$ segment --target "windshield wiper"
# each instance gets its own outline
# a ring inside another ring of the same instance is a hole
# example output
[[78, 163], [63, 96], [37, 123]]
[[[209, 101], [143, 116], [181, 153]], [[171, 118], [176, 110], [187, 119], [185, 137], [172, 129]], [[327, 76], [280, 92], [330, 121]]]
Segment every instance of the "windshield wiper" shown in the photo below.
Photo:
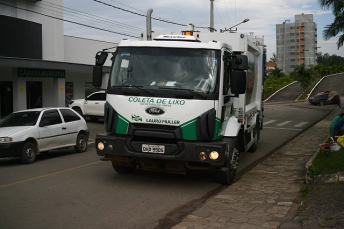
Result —
[[151, 95], [152, 96], [156, 95], [155, 94], [147, 90], [142, 88], [144, 86], [138, 85], [114, 85], [116, 86], [112, 86], [112, 88], [120, 88], [118, 89], [125, 88], [137, 88]]
[[207, 95], [205, 93], [192, 90], [193, 89], [189, 89], [177, 87], [161, 86], [160, 85], [159, 89], [166, 89], [175, 90], [186, 91], [190, 93], [195, 94], [201, 97], [206, 98], [207, 98]]

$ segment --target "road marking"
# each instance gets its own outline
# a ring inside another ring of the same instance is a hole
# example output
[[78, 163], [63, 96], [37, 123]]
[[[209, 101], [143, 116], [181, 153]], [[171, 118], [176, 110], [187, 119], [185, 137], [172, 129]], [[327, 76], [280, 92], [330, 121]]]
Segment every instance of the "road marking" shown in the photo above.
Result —
[[284, 122], [276, 125], [279, 126], [283, 126], [291, 122], [292, 121], [286, 121]]
[[11, 186], [18, 184], [24, 183], [26, 182], [35, 180], [51, 176], [66, 172], [67, 172], [75, 170], [89, 166], [100, 163], [103, 161], [98, 161], [96, 162], [95, 162], [72, 168], [56, 172], [39, 176], [35, 177], [20, 181], [7, 184], [3, 185], [0, 186], [0, 189], [3, 188]]
[[264, 122], [263, 125], [267, 125], [276, 121], [277, 120], [269, 120], [271, 121]]
[[300, 131], [303, 129], [289, 128], [284, 128], [270, 127], [263, 127], [265, 128], [272, 129], [285, 130], [295, 130]]
[[302, 122], [298, 124], [293, 127], [298, 127], [298, 128], [303, 126], [307, 124], [309, 122]]

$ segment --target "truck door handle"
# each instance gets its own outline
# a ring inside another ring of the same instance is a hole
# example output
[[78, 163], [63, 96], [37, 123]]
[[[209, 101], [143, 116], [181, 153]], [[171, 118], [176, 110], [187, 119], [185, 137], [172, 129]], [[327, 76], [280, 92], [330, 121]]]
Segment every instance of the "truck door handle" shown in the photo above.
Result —
[[68, 129], [66, 127], [62, 127], [62, 130]]
[[95, 104], [99, 104], [97, 101]]

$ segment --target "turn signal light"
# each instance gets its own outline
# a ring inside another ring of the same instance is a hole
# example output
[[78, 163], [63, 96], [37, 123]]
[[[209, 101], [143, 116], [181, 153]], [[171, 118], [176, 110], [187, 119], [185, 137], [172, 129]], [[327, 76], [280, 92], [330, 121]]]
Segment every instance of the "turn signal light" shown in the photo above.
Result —
[[207, 156], [208, 155], [204, 152], [200, 152], [199, 155], [200, 160], [206, 160]]

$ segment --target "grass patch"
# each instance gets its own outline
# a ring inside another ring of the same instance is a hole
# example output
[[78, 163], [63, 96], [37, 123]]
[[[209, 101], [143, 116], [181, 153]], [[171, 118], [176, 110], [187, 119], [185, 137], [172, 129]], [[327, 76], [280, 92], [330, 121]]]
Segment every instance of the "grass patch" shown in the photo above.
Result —
[[302, 200], [304, 199], [311, 190], [311, 188], [307, 185], [303, 185], [302, 187], [301, 185], [300, 192], [300, 196]]
[[319, 174], [331, 174], [335, 173], [342, 172], [344, 171], [344, 149], [339, 150], [341, 151], [330, 152], [328, 158], [325, 152], [323, 153], [319, 153], [313, 162], [313, 164], [310, 168], [308, 172], [309, 172], [309, 176], [312, 177]]

